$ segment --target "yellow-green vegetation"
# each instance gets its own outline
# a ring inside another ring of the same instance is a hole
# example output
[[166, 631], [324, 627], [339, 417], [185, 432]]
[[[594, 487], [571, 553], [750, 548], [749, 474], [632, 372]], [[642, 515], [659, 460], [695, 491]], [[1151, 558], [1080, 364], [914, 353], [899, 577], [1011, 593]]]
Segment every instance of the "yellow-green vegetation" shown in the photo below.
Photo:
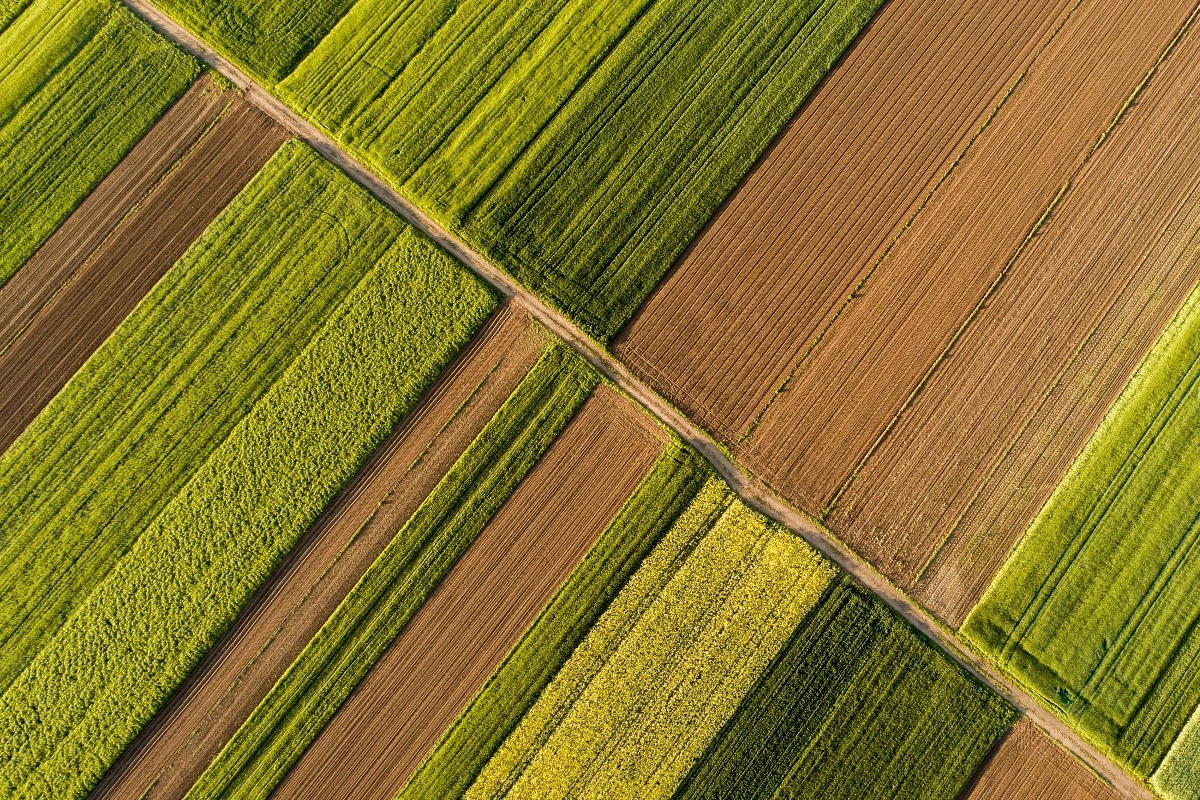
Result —
[[201, 71], [198, 63], [155, 33], [120, 4], [107, 0], [37, 0], [0, 5], [0, 221], [0, 285], [7, 281]]
[[676, 794], [677, 800], [779, 800], [853, 797], [857, 800], [955, 800], [1015, 714], [995, 694], [975, 681], [879, 601], [843, 576], [809, 615]]
[[1150, 783], [1166, 800], [1200, 800], [1200, 707], [1198, 707], [1181, 734], [1172, 747], [1164, 761], [1152, 777]]
[[674, 437], [645, 479], [560, 590], [460, 718], [409, 781], [401, 795], [401, 800], [440, 800], [461, 796], [490, 758], [524, 716], [626, 582], [712, 475], [711, 467], [678, 439]]
[[1200, 546], [1200, 352], [1200, 292], [1194, 292], [1096, 431], [962, 630], [965, 637], [1050, 707], [1137, 776], [1145, 779], [1158, 768], [1200, 701]]
[[288, 142], [210, 226], [0, 459], [0, 517], [4, 520], [0, 562], [0, 691], [14, 678], [271, 387], [325, 323], [333, 309], [408, 229], [406, 225], [306, 146]]
[[[299, 266], [309, 259], [331, 266], [346, 259], [358, 240], [374, 241], [371, 259], [351, 289], [334, 302], [309, 341], [184, 482], [0, 698], [0, 794], [7, 798], [82, 798], [231, 623], [261, 583], [467, 341], [497, 303], [492, 292], [423, 237], [403, 224], [304, 146], [286, 146], [269, 169], [292, 176], [301, 187], [294, 197], [286, 181], [279, 193], [312, 208], [303, 187], [326, 184], [348, 193], [343, 216], [330, 216], [319, 237], [297, 252], [290, 251], [306, 238], [294, 215], [274, 220], [274, 237], [258, 231], [238, 258], [217, 246], [241, 247], [237, 237], [205, 237], [188, 253], [235, 286], [257, 261]], [[220, 303], [198, 309], [211, 326], [230, 324]], [[282, 320], [260, 311], [240, 324], [274, 329]], [[136, 499], [138, 486], [101, 483], [94, 489]], [[331, 213], [323, 202], [310, 210], [316, 217]], [[222, 377], [222, 383], [239, 382], [237, 373]], [[273, 286], [274, 291], [317, 291]], [[173, 376], [171, 384], [181, 388], [187, 382]]]
[[355, 687], [568, 422], [599, 381], [599, 374], [562, 344], [551, 345], [512, 394], [386, 548], [189, 792], [186, 800], [266, 798]]
[[252, 0], [158, 0], [167, 11], [210, 41], [377, 171], [416, 204], [604, 341], [615, 334], [874, 12], [880, 0], [420, 0], [330, 0], [263, 2]]
[[522, 797], [547, 798], [670, 797], [811, 608], [836, 576], [836, 569], [801, 540], [744, 506], [719, 479], [710, 479], [630, 579], [466, 791], [466, 798]]

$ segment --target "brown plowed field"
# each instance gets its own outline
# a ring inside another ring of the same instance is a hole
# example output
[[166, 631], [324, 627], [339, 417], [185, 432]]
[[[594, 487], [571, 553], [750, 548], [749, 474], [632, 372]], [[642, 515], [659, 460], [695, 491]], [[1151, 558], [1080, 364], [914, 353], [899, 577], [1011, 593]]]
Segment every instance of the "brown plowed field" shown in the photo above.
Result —
[[646, 475], [665, 444], [661, 435], [641, 409], [603, 385], [596, 391], [413, 618], [285, 778], [272, 797], [320, 800], [391, 800], [447, 728], [456, 719]]
[[1091, 773], [1086, 766], [1058, 746], [1031, 723], [1023, 720], [1016, 724], [989, 758], [963, 800], [1119, 800], [1121, 796]]
[[751, 173], [704, 230], [615, 343], [615, 352], [676, 405], [727, 441], [735, 442], [865, 273], [872, 266], [1069, 9], [1075, 0], [960, 1], [890, 0], [882, 9]]
[[525, 313], [505, 303], [302, 540], [160, 714], [150, 723], [93, 794], [93, 798], [180, 798], [249, 715], [394, 535], [519, 383], [542, 350], [542, 339]]
[[[737, 415], [734, 454], [784, 496], [818, 516], [859, 554], [954, 625], [962, 618], [1197, 276], [1180, 250], [1192, 240], [1187, 226], [1191, 139], [1166, 139], [1186, 129], [1163, 112], [1153, 131], [1140, 130], [1132, 152], [1126, 131], [1147, 116], [1149, 101], [1160, 93], [1185, 93], [1190, 85], [1166, 75], [1195, 57], [1172, 48], [1194, 12], [1195, 0], [1082, 0], [1048, 40], [995, 112], [935, 188], [856, 288], [850, 300], [831, 309], [828, 294], [815, 298], [835, 318], [780, 382], [756, 425]], [[773, 340], [778, 322], [766, 300], [745, 312], [746, 323], [711, 317], [706, 323], [715, 329], [742, 331], [743, 341]], [[711, 379], [739, 380], [725, 363], [699, 350], [692, 356]], [[795, 272], [823, 271], [824, 263], [809, 252]], [[722, 269], [741, 270], [746, 262], [731, 257]], [[761, 247], [787, 250], [793, 243], [776, 241]], [[717, 235], [720, 218], [704, 235]], [[686, 315], [677, 299], [673, 315]]]
[[0, 452], [10, 444], [288, 136], [287, 132], [232, 91], [221, 91], [209, 77], [203, 77], [186, 92], [0, 291]]
[[877, 556], [913, 595], [954, 626], [959, 625], [1168, 322], [1200, 278], [1200, 116], [1195, 88], [1200, 86], [1200, 30], [1194, 25], [1106, 142], [1075, 179], [1070, 190], [944, 362], [842, 498], [827, 522], [853, 544], [870, 550], [872, 541], [882, 537], [889, 546]]

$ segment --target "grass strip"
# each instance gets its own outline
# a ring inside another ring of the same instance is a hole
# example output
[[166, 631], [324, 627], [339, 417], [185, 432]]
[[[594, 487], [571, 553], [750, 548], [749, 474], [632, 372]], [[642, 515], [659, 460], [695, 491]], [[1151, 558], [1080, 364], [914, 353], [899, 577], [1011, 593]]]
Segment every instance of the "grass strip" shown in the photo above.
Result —
[[1200, 441], [1195, 433], [1200, 421], [1200, 292], [1195, 291], [1151, 351], [962, 628], [964, 637], [1113, 759], [1140, 778], [1147, 779], [1163, 761], [1200, 701], [1200, 556]]
[[0, 646], [0, 692], [13, 680], [277, 380], [322, 327], [332, 311], [407, 229], [403, 222], [305, 145], [290, 141], [276, 154], [178, 261], [0, 459]]
[[337, 307], [303, 351], [222, 442], [0, 698], [0, 794], [10, 798], [83, 798], [223, 633], [261, 583], [435, 379], [497, 304], [493, 293], [429, 241], [407, 227]]
[[515, 728], [627, 581], [712, 475], [711, 468], [694, 451], [674, 437], [643, 482], [528, 631], [400, 793], [401, 800], [440, 800], [461, 795], [480, 773], [489, 758]]
[[550, 347], [411, 518], [405, 524], [189, 792], [186, 800], [225, 798], [264, 798], [270, 793], [524, 477], [574, 415], [600, 379], [597, 372], [559, 343]]
[[515, 797], [670, 797], [687, 772], [735, 710], [740, 701], [836, 575], [836, 569], [803, 542], [738, 502], [720, 480], [710, 481], [617, 596], [465, 794], [469, 798]]
[[173, 46], [120, 4], [39, 0], [22, 10], [0, 36], [0, 117], [0, 232], [0, 285], [7, 281], [200, 73], [200, 63]]

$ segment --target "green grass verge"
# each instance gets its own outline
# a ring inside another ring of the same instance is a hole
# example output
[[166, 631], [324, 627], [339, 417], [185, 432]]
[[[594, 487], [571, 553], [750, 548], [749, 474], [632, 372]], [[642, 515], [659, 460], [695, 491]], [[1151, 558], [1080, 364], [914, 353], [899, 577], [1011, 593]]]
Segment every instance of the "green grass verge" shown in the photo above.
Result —
[[836, 569], [802, 541], [744, 506], [720, 480], [711, 478], [638, 569], [466, 791], [465, 798], [522, 797], [551, 798], [670, 797], [691, 766], [734, 713], [740, 701], [836, 575]]
[[573, 416], [600, 379], [598, 373], [562, 344], [552, 345], [364, 575], [189, 792], [186, 800], [265, 798], [270, 793], [524, 477]]
[[7, 281], [200, 73], [200, 64], [165, 40], [120, 4], [83, 0], [36, 0], [15, 13], [0, 11], [0, 24], [10, 17], [0, 33], [0, 220], [0, 285]]
[[591, 335], [604, 342], [617, 332], [877, 9], [881, 0], [470, 0], [263, 2], [257, 0], [158, 0], [163, 7], [248, 69], [294, 108], [324, 129], [421, 208], [576, 320]]
[[1174, 744], [1162, 764], [1152, 777], [1150, 784], [1165, 800], [1200, 800], [1200, 707], [1198, 707]]
[[965, 638], [1128, 770], [1144, 780], [1157, 769], [1200, 701], [1200, 545], [1200, 436], [1200, 293], [1195, 291], [1150, 353], [961, 630]]
[[407, 226], [307, 147], [295, 142], [286, 144], [218, 217], [0, 459], [0, 643], [0, 692], [16, 677], [67, 618], [301, 352], [343, 298], [402, 235]]
[[478, 775], [490, 757], [515, 728], [629, 578], [688, 505], [713, 472], [706, 462], [675, 437], [642, 483], [536, 621], [400, 793], [401, 800], [440, 800], [460, 796]]
[[864, 800], [955, 800], [1016, 714], [996, 695], [976, 681], [874, 597], [843, 576], [804, 623], [703, 760], [679, 798], [768, 798], [804, 800], [852, 796]]
[[[338, 305], [300, 354], [236, 425], [0, 698], [0, 794], [8, 798], [83, 797], [227, 628], [264, 579], [406, 413], [497, 304], [493, 293], [425, 238], [406, 227]], [[365, 235], [388, 218], [384, 209], [364, 207]], [[256, 317], [260, 325], [275, 326], [275, 317]], [[338, 173], [325, 175], [333, 184], [348, 181]], [[268, 250], [284, 242], [258, 240]]]

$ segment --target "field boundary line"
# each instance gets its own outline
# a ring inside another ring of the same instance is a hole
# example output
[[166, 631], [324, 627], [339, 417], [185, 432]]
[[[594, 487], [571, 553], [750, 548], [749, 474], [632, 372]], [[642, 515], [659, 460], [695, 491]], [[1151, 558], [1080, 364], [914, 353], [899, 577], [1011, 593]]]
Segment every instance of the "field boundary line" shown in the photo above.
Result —
[[567, 319], [450, 233], [349, 154], [330, 137], [277, 99], [216, 51], [146, 0], [122, 0], [123, 4], [170, 41], [211, 67], [241, 90], [245, 97], [345, 172], [377, 198], [546, 327], [706, 459], [744, 503], [792, 531], [860, 583], [933, 642], [971, 675], [997, 693], [1129, 800], [1156, 800], [1152, 793], [1015, 684], [1008, 681], [893, 584], [810, 517], [789, 505], [762, 481], [746, 472], [703, 430], [656, 393], [600, 345]]

